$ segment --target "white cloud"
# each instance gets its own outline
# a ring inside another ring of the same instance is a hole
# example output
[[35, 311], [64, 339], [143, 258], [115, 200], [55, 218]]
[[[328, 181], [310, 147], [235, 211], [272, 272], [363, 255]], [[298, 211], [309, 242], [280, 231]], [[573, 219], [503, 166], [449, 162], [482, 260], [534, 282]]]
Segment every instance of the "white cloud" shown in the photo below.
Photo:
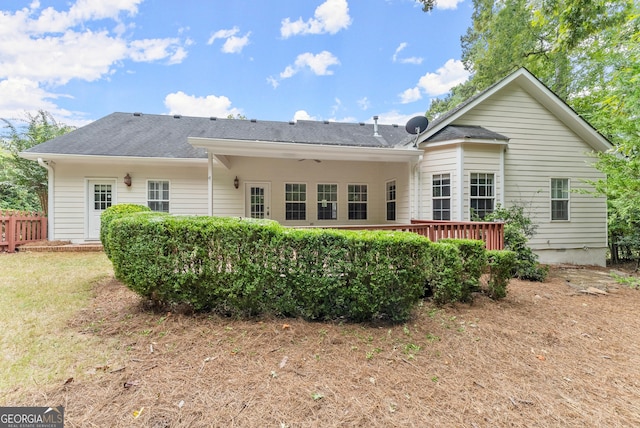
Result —
[[166, 38], [164, 39], [145, 39], [132, 41], [129, 46], [129, 57], [136, 62], [152, 62], [168, 58], [169, 63], [178, 63], [186, 56], [186, 52], [179, 44], [179, 39], [172, 39]]
[[240, 53], [245, 46], [249, 44], [249, 37], [251, 33], [250, 31], [241, 37], [235, 36], [240, 32], [239, 27], [235, 26], [230, 29], [222, 29], [217, 31], [208, 39], [207, 44], [210, 45], [214, 43], [216, 39], [224, 39], [225, 41], [222, 46], [221, 51], [225, 53]]
[[361, 109], [365, 111], [369, 109], [371, 105], [371, 104], [367, 97], [366, 96], [362, 98], [358, 100], [357, 99], [357, 103]]
[[252, 34], [249, 32], [241, 37], [232, 36], [227, 39], [223, 45], [222, 52], [227, 53], [240, 53], [245, 46], [249, 43], [249, 36]]
[[315, 9], [314, 17], [304, 21], [301, 17], [297, 20], [292, 22], [289, 17], [282, 20], [281, 27], [281, 34], [284, 39], [295, 35], [318, 34], [323, 34], [325, 33], [334, 34], [343, 29], [348, 28], [351, 23], [351, 18], [349, 15], [349, 8], [346, 0], [327, 0]]
[[418, 86], [428, 95], [433, 97], [445, 94], [453, 87], [464, 82], [469, 78], [470, 74], [464, 67], [462, 61], [450, 59], [434, 73], [427, 73], [419, 79]]
[[266, 80], [275, 90], [279, 85], [279, 81], [275, 78], [272, 76], [268, 76]]
[[464, 67], [463, 63], [459, 60], [449, 59], [443, 66], [437, 69], [436, 73], [427, 73], [421, 77], [415, 87], [407, 89], [400, 94], [400, 102], [404, 104], [414, 102], [421, 99], [423, 93], [431, 97], [436, 97], [448, 93], [453, 87], [465, 82], [469, 78], [470, 74]]
[[435, 5], [436, 9], [446, 10], [450, 10], [457, 9], [458, 4], [462, 2], [464, 0], [438, 0]]
[[424, 111], [418, 112], [411, 114], [401, 114], [397, 111], [393, 110], [391, 111], [382, 113], [377, 116], [379, 116], [378, 123], [382, 124], [391, 125], [395, 124], [404, 127], [406, 124], [412, 117], [420, 115], [424, 115]]
[[317, 119], [313, 116], [309, 115], [308, 111], [303, 110], [299, 110], [294, 113], [293, 119], [294, 121], [303, 120], [315, 120]]
[[413, 87], [415, 88], [411, 88], [407, 89], [400, 94], [400, 102], [403, 104], [414, 102], [419, 100], [423, 97], [422, 96], [418, 87]]
[[423, 57], [402, 57], [404, 58], [399, 57], [400, 52], [404, 50], [409, 44], [405, 42], [402, 42], [395, 51], [392, 57], [393, 62], [397, 62], [407, 64], [413, 64], [420, 65], [423, 61]]
[[[93, 81], [110, 76], [127, 60], [138, 62], [152, 62], [163, 61], [169, 65], [183, 61], [187, 55], [186, 47], [193, 43], [190, 39], [183, 41], [179, 38], [135, 39], [125, 37], [129, 29], [135, 28], [135, 24], [125, 19], [135, 15], [142, 0], [76, 0], [70, 4], [68, 10], [57, 10], [52, 7], [41, 9], [40, 1], [32, 1], [29, 6], [12, 12], [0, 11], [0, 85], [3, 91], [2, 104], [3, 114], [10, 116], [46, 109], [65, 123], [73, 123], [63, 116], [78, 114], [57, 108], [54, 100], [60, 96], [51, 91], [56, 87], [64, 85], [73, 79]], [[94, 21], [100, 21], [99, 30], [91, 30]], [[113, 21], [112, 29], [108, 30], [103, 21]], [[14, 94], [9, 98], [5, 98], [8, 93]], [[18, 98], [15, 91], [21, 93]]]
[[232, 108], [230, 99], [225, 96], [221, 96], [209, 95], [204, 97], [200, 97], [192, 95], [188, 95], [181, 91], [168, 94], [165, 98], [164, 104], [169, 110], [169, 114], [179, 114], [187, 116], [210, 117], [210, 116], [221, 117], [226, 117], [230, 115], [236, 116], [238, 114], [242, 114], [242, 110], [237, 108]]
[[280, 74], [280, 79], [285, 79], [291, 77], [300, 71], [306, 68], [310, 69], [315, 75], [332, 75], [333, 71], [328, 69], [331, 65], [340, 65], [340, 62], [334, 55], [327, 51], [323, 51], [315, 55], [309, 52], [298, 55], [293, 65], [287, 66]]
[[228, 29], [222, 29], [217, 31], [211, 35], [207, 42], [207, 45], [210, 45], [214, 43], [216, 39], [226, 39], [233, 36], [239, 32], [239, 28], [236, 26], [232, 27], [234, 28]]

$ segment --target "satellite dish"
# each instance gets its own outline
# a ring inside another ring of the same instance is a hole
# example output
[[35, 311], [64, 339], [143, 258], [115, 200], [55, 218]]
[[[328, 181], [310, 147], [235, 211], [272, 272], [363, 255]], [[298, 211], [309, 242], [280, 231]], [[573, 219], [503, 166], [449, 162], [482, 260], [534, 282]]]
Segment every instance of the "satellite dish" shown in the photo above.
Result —
[[424, 116], [415, 116], [409, 120], [405, 126], [406, 131], [411, 134], [419, 134], [426, 130], [428, 125], [428, 119]]

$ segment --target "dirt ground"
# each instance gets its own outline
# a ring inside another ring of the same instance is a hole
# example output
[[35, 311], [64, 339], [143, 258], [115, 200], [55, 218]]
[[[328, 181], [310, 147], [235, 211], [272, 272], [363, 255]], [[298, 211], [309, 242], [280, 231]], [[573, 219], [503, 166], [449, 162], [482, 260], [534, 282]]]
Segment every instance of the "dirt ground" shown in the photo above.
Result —
[[640, 291], [615, 283], [608, 269], [564, 267], [554, 268], [545, 284], [512, 280], [507, 298], [497, 303], [479, 294], [473, 304], [437, 307], [425, 301], [410, 322], [402, 325], [371, 325], [340, 323], [311, 323], [293, 319], [233, 320], [210, 315], [184, 315], [149, 311], [135, 294], [113, 279], [96, 286], [93, 304], [74, 318], [68, 328], [100, 339], [105, 348], [105, 363], [98, 362], [76, 378], [41, 387], [23, 387], [11, 393], [19, 405], [64, 405], [66, 427], [232, 427], [325, 427], [342, 426], [390, 427], [435, 426], [476, 427], [640, 426]]

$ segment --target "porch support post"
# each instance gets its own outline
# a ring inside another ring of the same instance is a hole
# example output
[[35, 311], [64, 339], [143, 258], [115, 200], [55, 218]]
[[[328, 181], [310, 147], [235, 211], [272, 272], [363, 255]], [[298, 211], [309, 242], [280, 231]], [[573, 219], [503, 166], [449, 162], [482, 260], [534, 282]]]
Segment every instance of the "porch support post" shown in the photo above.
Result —
[[457, 208], [457, 221], [465, 221], [464, 212], [464, 183], [465, 179], [464, 174], [464, 149], [463, 144], [458, 144], [456, 149], [457, 153]]
[[505, 152], [507, 148], [503, 147], [500, 152], [500, 189], [499, 202], [504, 209], [505, 201]]

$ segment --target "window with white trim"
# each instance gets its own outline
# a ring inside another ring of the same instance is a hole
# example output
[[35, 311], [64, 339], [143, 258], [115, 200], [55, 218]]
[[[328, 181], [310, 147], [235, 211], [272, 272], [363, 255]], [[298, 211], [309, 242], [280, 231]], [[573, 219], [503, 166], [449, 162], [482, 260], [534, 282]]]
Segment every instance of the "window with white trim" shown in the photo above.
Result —
[[568, 178], [551, 178], [551, 220], [560, 220], [569, 221], [569, 197], [570, 191]]
[[317, 216], [318, 220], [337, 220], [338, 194], [338, 184], [317, 184]]
[[306, 220], [306, 184], [302, 183], [285, 183], [285, 220]]
[[495, 178], [493, 173], [471, 173], [470, 178], [470, 205], [472, 217], [474, 214], [482, 219], [494, 210], [495, 194]]
[[169, 181], [165, 180], [148, 180], [148, 206], [152, 211], [169, 212], [169, 198], [170, 194], [169, 187]]
[[386, 181], [386, 221], [396, 221], [396, 180]]
[[367, 220], [367, 184], [350, 184], [347, 186], [348, 206], [348, 220]]
[[432, 220], [451, 220], [451, 183], [450, 174], [434, 174], [432, 177]]

